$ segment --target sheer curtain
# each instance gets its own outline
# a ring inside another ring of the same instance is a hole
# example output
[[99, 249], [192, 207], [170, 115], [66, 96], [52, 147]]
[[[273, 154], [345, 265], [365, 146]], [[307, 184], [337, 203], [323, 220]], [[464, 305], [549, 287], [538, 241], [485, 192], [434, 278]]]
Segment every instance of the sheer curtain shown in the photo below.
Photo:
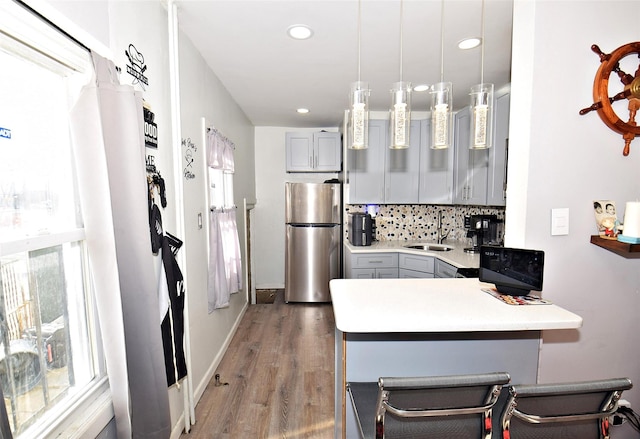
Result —
[[119, 438], [139, 437], [165, 439], [171, 435], [169, 405], [159, 318], [156, 278], [150, 249], [142, 120], [142, 100], [131, 87], [119, 85], [114, 63], [92, 53], [96, 72], [96, 82], [85, 87], [72, 112], [72, 137], [76, 154], [90, 261], [97, 276], [94, 280], [108, 372]]
[[[236, 216], [236, 209], [228, 199], [223, 206], [211, 206], [210, 213], [208, 285], [208, 311], [211, 312], [216, 309], [229, 306], [230, 294], [240, 291], [242, 287], [242, 281], [241, 258]], [[233, 143], [214, 128], [210, 128], [207, 133], [207, 163], [210, 168], [221, 170], [225, 173], [230, 174], [234, 173]]]

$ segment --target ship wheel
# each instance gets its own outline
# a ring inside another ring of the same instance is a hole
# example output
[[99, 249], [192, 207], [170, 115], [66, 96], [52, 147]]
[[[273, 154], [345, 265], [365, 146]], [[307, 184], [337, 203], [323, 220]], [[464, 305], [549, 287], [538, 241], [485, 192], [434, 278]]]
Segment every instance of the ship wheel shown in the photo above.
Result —
[[[622, 135], [625, 142], [623, 153], [624, 157], [629, 154], [630, 143], [636, 136], [640, 136], [640, 128], [636, 122], [636, 114], [640, 107], [640, 64], [633, 75], [623, 72], [620, 67], [620, 61], [627, 56], [634, 55], [640, 59], [640, 42], [634, 42], [619, 47], [609, 54], [604, 54], [596, 44], [591, 46], [592, 51], [599, 55], [601, 64], [595, 76], [593, 88], [593, 96], [594, 102], [590, 107], [582, 109], [579, 113], [583, 115], [595, 110], [603, 121], [608, 127]], [[624, 99], [628, 100], [628, 118], [626, 122], [618, 116], [612, 106], [613, 103]], [[609, 78], [612, 72], [616, 73], [622, 84], [623, 90], [609, 98]]]

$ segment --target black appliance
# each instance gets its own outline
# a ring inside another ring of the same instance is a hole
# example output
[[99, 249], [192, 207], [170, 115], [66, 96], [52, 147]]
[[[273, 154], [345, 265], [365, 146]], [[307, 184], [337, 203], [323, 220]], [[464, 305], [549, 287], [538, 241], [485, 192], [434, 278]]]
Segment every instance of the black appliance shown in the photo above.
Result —
[[349, 231], [348, 237], [351, 244], [355, 246], [370, 246], [373, 240], [373, 228], [374, 230], [373, 220], [370, 214], [357, 212], [349, 214]]
[[464, 249], [465, 252], [471, 253], [475, 253], [479, 252], [482, 245], [502, 245], [503, 237], [504, 221], [498, 219], [496, 215], [480, 214], [482, 215], [473, 215], [465, 217], [465, 228], [467, 232], [466, 236], [472, 240], [472, 246]]
[[494, 284], [499, 293], [510, 295], [527, 295], [532, 290], [541, 292], [543, 284], [544, 260], [544, 252], [540, 250], [523, 249], [492, 246], [482, 246], [480, 253], [479, 281]]

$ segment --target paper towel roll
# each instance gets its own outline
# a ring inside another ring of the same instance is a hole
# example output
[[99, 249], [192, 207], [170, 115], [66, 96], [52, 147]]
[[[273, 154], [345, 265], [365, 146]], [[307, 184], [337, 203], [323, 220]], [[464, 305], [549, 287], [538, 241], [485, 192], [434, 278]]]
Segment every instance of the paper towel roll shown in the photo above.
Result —
[[623, 235], [629, 237], [640, 238], [640, 202], [627, 202], [626, 205], [623, 224]]

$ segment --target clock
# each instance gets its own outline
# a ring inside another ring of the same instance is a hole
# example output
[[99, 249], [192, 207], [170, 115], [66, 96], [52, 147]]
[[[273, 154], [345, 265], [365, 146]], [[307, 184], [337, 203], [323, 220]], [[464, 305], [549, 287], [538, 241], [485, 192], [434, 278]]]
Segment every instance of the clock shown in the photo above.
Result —
[[[609, 54], [604, 54], [596, 44], [591, 46], [592, 51], [599, 55], [601, 63], [595, 75], [593, 89], [593, 104], [589, 107], [580, 110], [579, 114], [584, 115], [592, 111], [596, 111], [604, 123], [612, 130], [622, 135], [625, 142], [622, 155], [628, 156], [631, 142], [636, 136], [640, 136], [640, 128], [636, 121], [636, 115], [640, 107], [640, 42], [632, 42], [619, 47]], [[620, 64], [626, 57], [636, 58], [635, 62], [638, 66], [633, 74], [627, 73], [621, 69]], [[613, 71], [618, 77], [619, 85], [616, 80], [612, 84], [613, 96], [609, 97], [609, 80]], [[628, 107], [622, 113], [623, 105], [617, 105], [617, 111], [612, 107], [615, 102], [625, 100]]]

